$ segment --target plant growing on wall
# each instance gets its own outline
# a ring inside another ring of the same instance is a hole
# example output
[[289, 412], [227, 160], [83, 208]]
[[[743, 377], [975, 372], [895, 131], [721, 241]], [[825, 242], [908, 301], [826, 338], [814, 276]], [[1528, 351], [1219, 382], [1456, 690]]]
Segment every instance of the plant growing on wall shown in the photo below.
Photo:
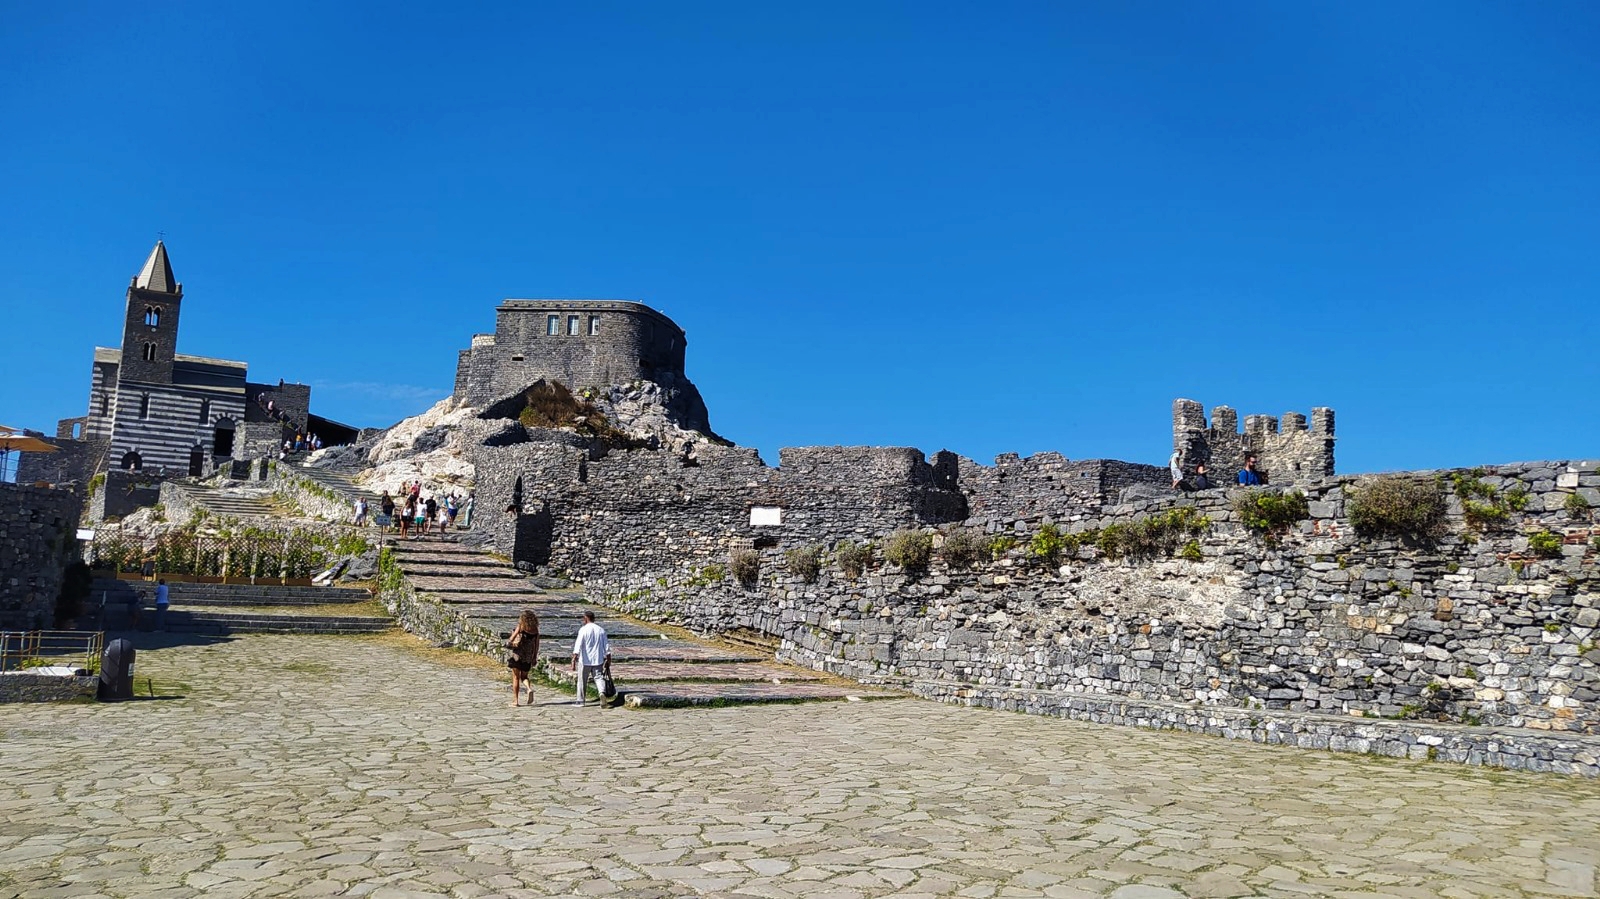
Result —
[[1529, 534], [1529, 548], [1533, 553], [1541, 558], [1555, 558], [1561, 555], [1564, 541], [1563, 537], [1548, 530], [1541, 530]]
[[809, 545], [788, 549], [784, 555], [786, 566], [790, 572], [808, 583], [816, 581], [820, 571], [823, 552], [823, 547], [815, 545]]
[[946, 564], [955, 569], [968, 568], [989, 556], [989, 548], [979, 533], [972, 529], [956, 527], [947, 529], [942, 534], [942, 542], [938, 549], [939, 556]]
[[1469, 529], [1475, 531], [1485, 531], [1507, 522], [1512, 511], [1524, 511], [1528, 504], [1528, 490], [1520, 485], [1502, 493], [1482, 479], [1488, 474], [1480, 468], [1463, 473], [1459, 472], [1450, 475], [1450, 480], [1461, 503], [1464, 521]]
[[988, 542], [988, 551], [991, 558], [997, 560], [1003, 557], [1018, 545], [1017, 538], [1010, 534], [1002, 534], [994, 537]]
[[1585, 519], [1590, 515], [1591, 504], [1581, 493], [1567, 494], [1562, 507], [1572, 519]]
[[900, 567], [908, 573], [917, 573], [927, 569], [932, 553], [932, 534], [918, 530], [897, 530], [885, 541], [884, 556], [886, 561]]
[[760, 556], [754, 550], [746, 549], [737, 549], [730, 554], [729, 570], [737, 581], [747, 589], [755, 586], [758, 582], [760, 571]]
[[1347, 514], [1357, 534], [1364, 537], [1379, 538], [1392, 537], [1419, 543], [1432, 542], [1442, 531], [1446, 510], [1444, 497], [1437, 481], [1396, 475], [1375, 477], [1351, 489], [1347, 503]]
[[1046, 523], [1041, 525], [1038, 531], [1034, 534], [1029, 543], [1028, 552], [1031, 557], [1053, 566], [1057, 563], [1065, 544], [1063, 536], [1059, 528], [1054, 523]]
[[857, 544], [847, 539], [841, 539], [835, 547], [834, 555], [841, 569], [846, 576], [853, 579], [859, 577], [872, 560], [874, 547], [871, 543]]
[[1281, 493], [1268, 490], [1249, 490], [1237, 497], [1234, 502], [1234, 509], [1243, 524], [1250, 529], [1264, 534], [1271, 543], [1296, 523], [1309, 517], [1309, 504], [1304, 494], [1297, 491]]

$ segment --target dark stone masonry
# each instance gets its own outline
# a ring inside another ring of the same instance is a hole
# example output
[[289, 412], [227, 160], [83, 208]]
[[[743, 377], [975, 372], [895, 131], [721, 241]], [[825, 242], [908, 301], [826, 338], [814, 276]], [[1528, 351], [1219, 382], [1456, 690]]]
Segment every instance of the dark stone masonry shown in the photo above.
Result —
[[77, 543], [75, 537], [81, 507], [78, 495], [72, 490], [35, 487], [0, 482], [0, 630], [25, 630], [48, 629], [53, 626], [56, 601], [66, 566], [76, 558]]
[[[979, 515], [965, 524], [992, 537], [1011, 534], [1018, 544], [999, 559], [956, 570], [935, 559], [927, 573], [906, 572], [878, 561], [855, 579], [828, 562], [814, 583], [788, 571], [782, 545], [760, 550], [760, 579], [748, 588], [725, 576], [707, 581], [701, 555], [633, 574], [588, 577], [590, 594], [644, 617], [711, 632], [752, 631], [779, 640], [783, 658], [871, 683], [898, 686], [929, 698], [1127, 724], [1196, 730], [1261, 741], [1600, 775], [1594, 735], [1600, 732], [1600, 596], [1596, 595], [1599, 527], [1570, 511], [1568, 496], [1577, 495], [1600, 507], [1600, 473], [1593, 462], [1494, 466], [1480, 480], [1500, 492], [1526, 490], [1526, 506], [1502, 523], [1479, 532], [1464, 522], [1461, 501], [1451, 495], [1445, 536], [1429, 549], [1358, 537], [1347, 520], [1346, 503], [1353, 480], [1328, 479], [1304, 485], [1312, 515], [1271, 541], [1241, 525], [1232, 503], [1242, 490], [1217, 490], [1115, 502], [1067, 531], [1136, 521], [1183, 505], [1209, 516], [1211, 523], [1197, 541], [1200, 560], [1108, 561], [1087, 546], [1055, 567], [1030, 559], [1025, 546], [1046, 518]], [[1554, 556], [1531, 549], [1530, 535], [1546, 531], [1561, 541]]]

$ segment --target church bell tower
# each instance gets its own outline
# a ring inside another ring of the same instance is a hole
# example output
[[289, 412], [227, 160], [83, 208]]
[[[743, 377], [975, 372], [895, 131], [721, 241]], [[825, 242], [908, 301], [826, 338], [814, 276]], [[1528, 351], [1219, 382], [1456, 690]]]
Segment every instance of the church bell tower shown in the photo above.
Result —
[[158, 384], [171, 384], [182, 296], [182, 285], [175, 280], [164, 243], [158, 240], [142, 269], [134, 278], [127, 292], [127, 304], [120, 365], [119, 380]]

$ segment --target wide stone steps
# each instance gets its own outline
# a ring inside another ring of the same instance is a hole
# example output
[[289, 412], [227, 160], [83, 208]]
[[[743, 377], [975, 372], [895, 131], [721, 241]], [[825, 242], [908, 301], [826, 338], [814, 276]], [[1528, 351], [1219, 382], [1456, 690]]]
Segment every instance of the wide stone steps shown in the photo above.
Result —
[[298, 474], [317, 483], [326, 488], [340, 494], [352, 503], [356, 497], [366, 498], [370, 507], [375, 509], [380, 496], [360, 485], [344, 474], [325, 468], [314, 467], [304, 464], [298, 464], [292, 469]]
[[767, 655], [752, 650], [668, 637], [658, 626], [612, 616], [560, 580], [531, 578], [507, 563], [445, 537], [396, 544], [396, 561], [421, 598], [442, 604], [469, 633], [506, 638], [515, 627], [523, 607], [537, 612], [541, 637], [539, 670], [554, 681], [572, 684], [571, 653], [584, 611], [593, 611], [609, 637], [613, 673], [629, 707], [676, 707], [890, 698], [898, 694], [830, 681], [825, 675], [776, 663]]
[[226, 517], [282, 517], [283, 513], [279, 508], [264, 499], [228, 493], [215, 488], [180, 482], [173, 482], [177, 488], [184, 493], [191, 503], [205, 509], [211, 514]]
[[395, 626], [390, 619], [375, 617], [309, 615], [275, 615], [236, 613], [197, 612], [175, 610], [168, 613], [165, 626], [166, 632], [220, 635], [254, 633], [339, 634], [364, 634], [381, 633]]
[[[284, 586], [267, 584], [223, 584], [174, 582], [168, 584], [170, 601], [174, 608], [190, 606], [315, 606], [363, 603], [372, 599], [367, 590], [358, 588]], [[154, 608], [156, 587], [155, 582], [96, 579], [91, 588], [91, 598], [97, 598], [103, 592], [120, 602], [136, 596], [144, 606]]]

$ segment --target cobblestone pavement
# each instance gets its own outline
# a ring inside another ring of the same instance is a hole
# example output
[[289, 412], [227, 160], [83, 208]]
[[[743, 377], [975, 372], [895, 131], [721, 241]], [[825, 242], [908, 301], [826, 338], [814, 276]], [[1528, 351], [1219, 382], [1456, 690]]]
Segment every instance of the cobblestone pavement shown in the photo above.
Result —
[[0, 896], [807, 896], [1115, 897], [1344, 896], [1594, 896], [1600, 852], [1600, 784], [1568, 778], [1309, 752], [899, 700], [673, 711], [576, 709], [551, 690], [533, 708], [510, 708], [504, 679], [480, 662], [389, 637], [248, 636], [233, 641], [141, 651], [138, 675], [184, 697], [105, 705], [0, 706]]

